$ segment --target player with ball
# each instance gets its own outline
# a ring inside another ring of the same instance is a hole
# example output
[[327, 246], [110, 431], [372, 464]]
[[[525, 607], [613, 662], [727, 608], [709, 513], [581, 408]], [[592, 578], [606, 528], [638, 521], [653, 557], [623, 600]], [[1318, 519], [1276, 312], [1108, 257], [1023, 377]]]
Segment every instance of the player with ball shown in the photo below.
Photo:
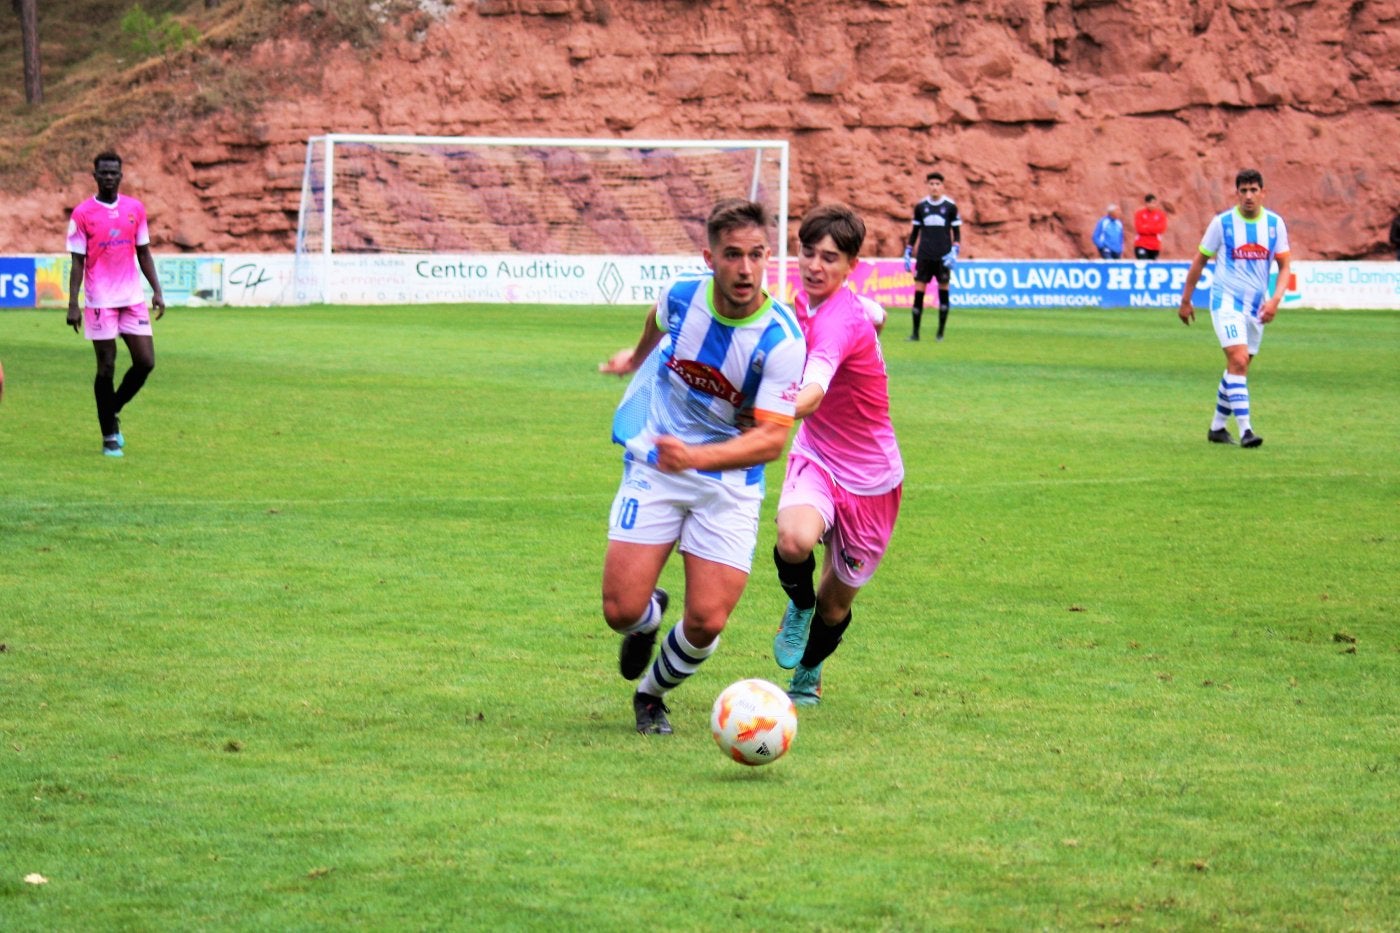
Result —
[[[604, 620], [622, 636], [618, 669], [625, 679], [641, 679], [632, 701], [638, 733], [663, 735], [672, 733], [663, 697], [690, 677], [712, 653], [747, 583], [756, 543], [764, 484], [764, 464], [781, 456], [793, 423], [797, 385], [805, 361], [805, 343], [790, 308], [771, 298], [762, 286], [769, 256], [769, 213], [759, 204], [738, 199], [720, 202], [709, 215], [703, 258], [711, 273], [684, 276], [669, 284], [645, 319], [636, 347], [622, 349], [599, 367], [604, 374], [634, 375], [613, 420], [613, 439], [625, 449], [622, 479], [611, 511], [602, 587]], [[660, 627], [670, 596], [656, 586], [663, 567], [676, 548], [684, 559], [686, 587], [683, 617], [667, 631]], [[655, 661], [652, 650], [664, 630]]]

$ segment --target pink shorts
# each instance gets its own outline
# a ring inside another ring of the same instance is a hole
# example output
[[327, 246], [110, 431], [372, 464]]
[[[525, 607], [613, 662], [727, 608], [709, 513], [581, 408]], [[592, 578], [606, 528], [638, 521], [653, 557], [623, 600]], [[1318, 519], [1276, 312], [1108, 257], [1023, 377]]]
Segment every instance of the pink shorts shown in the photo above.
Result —
[[822, 516], [826, 529], [822, 538], [837, 577], [849, 586], [862, 587], [872, 578], [890, 542], [902, 499], [902, 484], [881, 495], [861, 495], [848, 491], [835, 482], [819, 464], [799, 454], [790, 454], [778, 509], [804, 505], [815, 508]]
[[151, 336], [153, 333], [147, 304], [139, 303], [128, 307], [118, 308], [95, 308], [89, 307], [84, 309], [84, 336], [90, 340], [114, 340], [121, 334]]

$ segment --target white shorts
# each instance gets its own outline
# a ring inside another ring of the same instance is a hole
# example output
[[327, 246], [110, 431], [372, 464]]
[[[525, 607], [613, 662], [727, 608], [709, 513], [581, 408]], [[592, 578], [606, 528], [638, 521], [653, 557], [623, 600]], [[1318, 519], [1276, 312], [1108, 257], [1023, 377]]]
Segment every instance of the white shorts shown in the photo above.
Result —
[[1264, 326], [1255, 315], [1235, 307], [1225, 306], [1211, 311], [1212, 322], [1222, 348], [1232, 346], [1247, 345], [1250, 356], [1256, 355], [1260, 347]]
[[612, 540], [644, 544], [679, 544], [680, 551], [749, 572], [756, 546], [763, 486], [736, 487], [690, 471], [677, 474], [665, 473], [638, 460], [626, 461], [622, 482], [612, 505], [608, 538]]

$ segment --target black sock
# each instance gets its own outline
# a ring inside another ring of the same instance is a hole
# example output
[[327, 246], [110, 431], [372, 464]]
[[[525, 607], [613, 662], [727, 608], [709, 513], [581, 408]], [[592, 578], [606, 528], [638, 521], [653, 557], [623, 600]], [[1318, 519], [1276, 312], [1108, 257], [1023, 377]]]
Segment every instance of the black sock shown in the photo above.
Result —
[[132, 365], [125, 373], [121, 382], [115, 393], [113, 414], [119, 413], [125, 406], [140, 390], [145, 383], [151, 371], [150, 368]]
[[808, 609], [815, 606], [816, 600], [813, 578], [815, 567], [815, 556], [810, 553], [802, 563], [789, 563], [782, 558], [775, 545], [773, 555], [780, 585], [798, 609]]
[[939, 320], [938, 335], [943, 335], [950, 308], [950, 290], [947, 288], [939, 288], [939, 299], [940, 303], [939, 312]]
[[803, 668], [812, 669], [819, 665], [835, 651], [843, 639], [844, 634], [852, 619], [852, 613], [848, 612], [844, 620], [836, 625], [829, 625], [819, 619], [814, 619], [809, 632], [808, 641], [800, 663]]
[[915, 292], [913, 300], [912, 314], [913, 330], [913, 336], [917, 337], [919, 333], [924, 303], [924, 292]]
[[116, 434], [116, 415], [115, 394], [111, 376], [106, 376], [99, 374], [94, 378], [94, 393], [100, 429], [104, 437]]

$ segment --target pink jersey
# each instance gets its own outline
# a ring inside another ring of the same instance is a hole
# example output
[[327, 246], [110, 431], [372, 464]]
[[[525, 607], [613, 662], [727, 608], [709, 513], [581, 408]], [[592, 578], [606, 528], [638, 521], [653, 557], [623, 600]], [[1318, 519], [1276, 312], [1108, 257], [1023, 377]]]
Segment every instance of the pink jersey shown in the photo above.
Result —
[[138, 199], [119, 194], [116, 204], [102, 203], [92, 196], [74, 209], [68, 228], [67, 245], [69, 252], [85, 256], [84, 290], [86, 308], [121, 308], [143, 303], [145, 299], [144, 282], [136, 260], [136, 248], [150, 243], [145, 207]]
[[879, 340], [862, 304], [850, 288], [842, 287], [815, 309], [809, 308], [805, 293], [797, 294], [794, 304], [807, 341], [807, 356], [802, 383], [822, 385], [826, 395], [817, 410], [801, 421], [792, 449], [821, 464], [844, 489], [862, 495], [879, 495], [900, 486], [905, 472], [889, 412], [888, 380]]

